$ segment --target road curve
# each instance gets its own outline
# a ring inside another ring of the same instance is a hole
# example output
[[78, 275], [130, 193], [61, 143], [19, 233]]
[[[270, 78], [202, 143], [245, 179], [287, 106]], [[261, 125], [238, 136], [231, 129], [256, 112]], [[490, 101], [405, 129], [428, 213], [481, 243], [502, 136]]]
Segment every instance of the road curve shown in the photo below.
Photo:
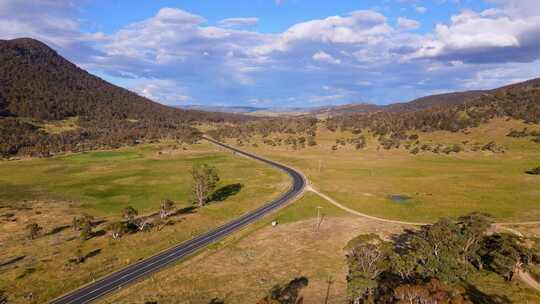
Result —
[[143, 277], [156, 272], [171, 264], [176, 262], [200, 249], [218, 241], [241, 229], [247, 225], [254, 222], [273, 211], [285, 205], [303, 192], [306, 186], [306, 181], [302, 175], [294, 169], [240, 150], [207, 137], [203, 137], [205, 140], [222, 147], [233, 151], [238, 154], [263, 162], [279, 169], [285, 172], [292, 177], [293, 183], [291, 187], [283, 194], [278, 198], [253, 211], [246, 214], [226, 224], [206, 233], [157, 254], [153, 256], [128, 266], [125, 268], [100, 279], [62, 296], [50, 302], [53, 304], [71, 304], [88, 303], [106, 295], [140, 279]]

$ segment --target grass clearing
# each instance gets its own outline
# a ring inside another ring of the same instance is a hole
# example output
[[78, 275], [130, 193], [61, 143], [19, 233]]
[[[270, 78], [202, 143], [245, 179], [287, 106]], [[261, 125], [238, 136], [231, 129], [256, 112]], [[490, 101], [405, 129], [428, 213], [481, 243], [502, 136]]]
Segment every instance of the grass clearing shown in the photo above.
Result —
[[[273, 147], [263, 144], [261, 138], [254, 136], [243, 148], [296, 167], [306, 174], [316, 188], [350, 208], [371, 215], [391, 219], [423, 222], [436, 220], [447, 216], [454, 217], [475, 211], [486, 212], [503, 221], [532, 221], [540, 219], [540, 177], [525, 174], [525, 171], [540, 165], [540, 145], [527, 138], [511, 138], [505, 135], [512, 129], [520, 130], [525, 127], [534, 130], [537, 126], [501, 119], [497, 119], [480, 127], [471, 129], [469, 134], [445, 132], [419, 133], [421, 143], [460, 143], [464, 141], [483, 144], [493, 141], [505, 147], [506, 152], [499, 154], [481, 151], [468, 151], [450, 155], [429, 153], [411, 154], [403, 148], [390, 150], [377, 149], [378, 144], [375, 138], [368, 136], [368, 147], [363, 150], [355, 150], [352, 146], [340, 147], [336, 152], [331, 149], [338, 138], [352, 138], [354, 134], [347, 132], [331, 132], [320, 127], [317, 136], [318, 145], [295, 151], [284, 146]], [[405, 203], [395, 203], [388, 198], [392, 195], [405, 195], [412, 198]], [[257, 143], [258, 147], [252, 147], [252, 143]], [[231, 139], [230, 144], [237, 143]]]
[[[4, 249], [0, 253], [0, 289], [6, 289], [11, 303], [43, 303], [65, 292], [145, 257], [218, 226], [251, 210], [276, 197], [290, 185], [289, 179], [284, 173], [261, 163], [234, 155], [208, 143], [201, 143], [187, 149], [172, 149], [170, 144], [142, 146], [111, 151], [101, 151], [50, 158], [0, 162], [0, 170], [10, 174], [0, 176], [0, 246]], [[121, 209], [129, 205], [138, 209], [140, 213], [147, 214], [158, 211], [161, 200], [167, 198], [177, 202], [177, 208], [185, 211], [171, 218], [172, 224], [165, 226], [163, 230], [127, 235], [118, 242], [103, 234], [108, 221], [119, 219]], [[189, 200], [191, 178], [189, 171], [194, 163], [207, 163], [218, 168], [221, 180], [217, 188], [238, 183], [244, 185], [239, 192], [221, 201], [193, 210], [188, 209], [192, 204]], [[85, 212], [94, 215], [101, 223], [94, 229], [99, 235], [83, 243], [78, 238], [78, 233], [70, 228], [72, 218]], [[36, 222], [43, 227], [42, 236], [31, 242], [26, 236], [25, 226], [31, 222]], [[90, 257], [81, 265], [67, 262], [76, 255], [77, 250]]]

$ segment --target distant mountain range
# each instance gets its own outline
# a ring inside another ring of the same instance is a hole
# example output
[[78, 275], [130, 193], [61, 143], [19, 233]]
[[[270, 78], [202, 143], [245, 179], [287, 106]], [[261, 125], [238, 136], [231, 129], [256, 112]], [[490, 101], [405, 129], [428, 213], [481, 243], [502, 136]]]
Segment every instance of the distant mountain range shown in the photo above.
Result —
[[225, 106], [203, 105], [184, 105], [175, 107], [186, 110], [196, 110], [203, 111], [220, 112], [227, 113], [248, 114], [252, 114], [256, 115], [260, 114], [264, 116], [264, 113], [289, 114], [303, 114], [308, 113], [316, 109], [323, 108], [321, 107], [314, 108], [302, 107], [266, 107], [244, 106]]
[[395, 103], [387, 105], [378, 105], [366, 103], [356, 103], [333, 106], [305, 107], [260, 107], [238, 106], [216, 106], [194, 105], [180, 106], [180, 108], [207, 111], [230, 113], [236, 113], [260, 116], [273, 116], [286, 115], [290, 116], [303, 115], [330, 116], [335, 116], [362, 113], [371, 113], [380, 111], [387, 112], [412, 112], [427, 109], [434, 107], [457, 106], [480, 98], [483, 96], [489, 95], [501, 90], [516, 88], [540, 84], [540, 78], [519, 83], [513, 84], [490, 90], [475, 90], [431, 95], [418, 98], [408, 102], [399, 103]]

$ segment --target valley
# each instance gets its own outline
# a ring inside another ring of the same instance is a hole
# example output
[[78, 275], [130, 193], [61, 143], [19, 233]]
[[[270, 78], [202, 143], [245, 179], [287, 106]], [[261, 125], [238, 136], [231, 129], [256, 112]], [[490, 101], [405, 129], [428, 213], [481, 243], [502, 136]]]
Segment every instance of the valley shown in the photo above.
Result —
[[162, 304], [252, 303], [263, 304], [343, 303], [355, 304], [401, 303], [540, 303], [540, 79], [532, 79], [495, 88], [429, 95], [406, 102], [383, 105], [366, 103], [305, 107], [241, 106], [167, 106], [151, 100], [151, 94], [134, 93], [91, 74], [61, 56], [54, 48], [34, 38], [0, 40], [0, 248], [0, 303], [127, 303]]

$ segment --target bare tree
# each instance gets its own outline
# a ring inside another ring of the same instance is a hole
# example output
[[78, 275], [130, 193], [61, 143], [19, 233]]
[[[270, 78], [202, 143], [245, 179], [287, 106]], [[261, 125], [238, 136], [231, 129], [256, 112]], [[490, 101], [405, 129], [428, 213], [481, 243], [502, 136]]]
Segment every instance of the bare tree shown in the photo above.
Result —
[[144, 231], [145, 229], [146, 228], [150, 226], [151, 220], [149, 217], [142, 217], [135, 219], [133, 222], [139, 231]]
[[171, 215], [175, 208], [175, 202], [171, 200], [167, 199], [165, 200], [163, 200], [160, 206], [160, 218], [163, 219], [168, 217]]
[[194, 165], [192, 171], [191, 171], [193, 179], [192, 192], [195, 202], [201, 207], [208, 203], [211, 193], [215, 190], [216, 186], [219, 181], [219, 177], [216, 168], [205, 164], [202, 165]]

